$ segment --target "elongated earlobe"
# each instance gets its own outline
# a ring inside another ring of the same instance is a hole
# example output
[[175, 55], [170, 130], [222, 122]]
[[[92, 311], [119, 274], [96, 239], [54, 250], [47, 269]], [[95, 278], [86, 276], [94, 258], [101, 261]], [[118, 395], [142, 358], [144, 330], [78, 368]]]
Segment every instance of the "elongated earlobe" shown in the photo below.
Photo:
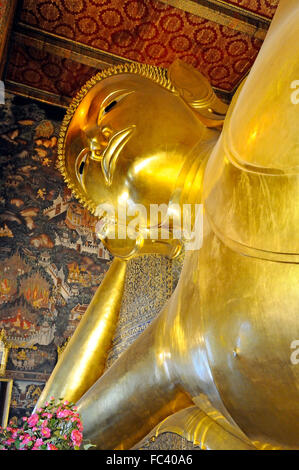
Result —
[[228, 108], [228, 105], [220, 100], [216, 95], [208, 80], [197, 70], [188, 64], [177, 58], [169, 67], [168, 74], [171, 82], [181, 97], [190, 107], [196, 111], [203, 122], [208, 127], [217, 127], [222, 125]]

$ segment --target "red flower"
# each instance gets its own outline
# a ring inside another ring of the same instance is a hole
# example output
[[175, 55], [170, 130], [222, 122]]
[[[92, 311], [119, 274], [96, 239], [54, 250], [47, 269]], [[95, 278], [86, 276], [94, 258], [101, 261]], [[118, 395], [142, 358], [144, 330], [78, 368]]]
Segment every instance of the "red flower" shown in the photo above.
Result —
[[31, 436], [28, 434], [24, 434], [24, 436], [21, 436], [22, 442], [24, 445], [27, 444], [31, 443], [32, 441], [32, 436]]
[[34, 427], [37, 423], [39, 419], [39, 417], [36, 413], [32, 415], [28, 418], [27, 422], [30, 427]]
[[14, 439], [10, 438], [8, 439], [5, 441], [4, 440], [4, 444], [9, 445], [15, 442]]
[[47, 450], [58, 450], [58, 449], [55, 445], [51, 444], [47, 444]]
[[71, 438], [74, 445], [76, 446], [80, 446], [82, 441], [82, 437], [83, 437], [82, 433], [77, 430], [73, 430], [71, 434]]
[[59, 411], [57, 413], [57, 418], [65, 418], [71, 415], [72, 415], [72, 411], [67, 409]]
[[49, 428], [45, 427], [44, 426], [41, 430], [41, 433], [43, 437], [49, 438], [51, 436], [51, 432]]
[[44, 441], [43, 443], [43, 439], [39, 438], [38, 438], [35, 443], [33, 449], [33, 450], [37, 450], [39, 449], [42, 444], [43, 446]]
[[35, 443], [32, 449], [33, 450], [40, 450], [40, 446], [42, 446], [44, 444], [43, 439], [39, 438], [38, 438]]

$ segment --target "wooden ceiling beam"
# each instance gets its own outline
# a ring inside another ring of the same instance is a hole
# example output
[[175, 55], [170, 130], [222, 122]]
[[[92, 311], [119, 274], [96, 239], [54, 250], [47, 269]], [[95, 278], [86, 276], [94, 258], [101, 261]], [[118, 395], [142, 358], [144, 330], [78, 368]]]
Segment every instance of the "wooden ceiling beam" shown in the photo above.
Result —
[[22, 83], [16, 82], [12, 80], [5, 80], [5, 91], [14, 95], [17, 95], [39, 101], [66, 109], [72, 100], [68, 97], [59, 95], [27, 85]]
[[[19, 44], [23, 46], [30, 47], [64, 58], [101, 70], [110, 66], [128, 62], [129, 60], [88, 46], [53, 34], [19, 22], [15, 26], [11, 35], [10, 42]], [[36, 100], [60, 107], [65, 108], [70, 104], [71, 98], [53, 93], [15, 81], [5, 77], [4, 79], [7, 92]]]
[[97, 69], [101, 69], [127, 62], [132, 62], [132, 61], [105, 51], [100, 50], [84, 44], [54, 34], [20, 22], [14, 28], [11, 39], [16, 42], [28, 46], [28, 45], [38, 49], [60, 57], [69, 59]]
[[186, 12], [201, 17], [232, 29], [249, 35], [259, 39], [264, 40], [266, 34], [272, 20], [244, 9], [227, 3], [221, 0], [159, 0], [163, 3], [169, 5]]

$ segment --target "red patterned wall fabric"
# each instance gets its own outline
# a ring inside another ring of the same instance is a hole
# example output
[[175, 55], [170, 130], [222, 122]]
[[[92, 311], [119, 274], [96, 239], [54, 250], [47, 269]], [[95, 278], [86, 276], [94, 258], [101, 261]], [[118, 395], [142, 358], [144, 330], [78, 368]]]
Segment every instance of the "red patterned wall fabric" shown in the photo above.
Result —
[[279, 3], [279, 0], [224, 0], [225, 3], [232, 4], [247, 10], [269, 18], [272, 18], [274, 14]]
[[194, 66], [207, 76], [213, 86], [231, 92], [254, 62], [262, 42], [247, 35], [177, 9], [154, 0], [79, 0], [75, 2], [68, 0], [58, 0], [54, 2], [42, 0], [24, 0], [21, 21], [47, 31], [132, 60], [167, 67], [178, 57]]
[[72, 97], [83, 85], [89, 79], [98, 72], [98, 70], [68, 59], [64, 59], [36, 49], [32, 47], [24, 47], [14, 44], [11, 53], [11, 57], [7, 71], [7, 79], [37, 88], [49, 92], [68, 97]]

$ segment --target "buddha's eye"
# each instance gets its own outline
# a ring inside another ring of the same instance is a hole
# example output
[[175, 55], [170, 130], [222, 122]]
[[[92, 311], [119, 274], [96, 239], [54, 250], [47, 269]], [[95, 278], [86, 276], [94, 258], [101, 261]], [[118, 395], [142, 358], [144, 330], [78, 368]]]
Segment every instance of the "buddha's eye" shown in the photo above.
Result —
[[116, 106], [117, 102], [115, 99], [114, 101], [113, 101], [108, 105], [104, 108], [104, 110], [103, 114], [107, 114], [108, 112]]
[[86, 162], [87, 156], [88, 154], [86, 153], [81, 162], [79, 168], [79, 175], [81, 184], [84, 188], [84, 183], [83, 179], [84, 175], [84, 169]]
[[[107, 101], [108, 102], [107, 106], [103, 107], [101, 107], [98, 118], [98, 124], [101, 120], [101, 119], [113, 109], [114, 109], [116, 105], [126, 97], [131, 94], [135, 92], [133, 91], [118, 90], [116, 93], [113, 93], [106, 99], [104, 105]], [[109, 103], [109, 100], [113, 100], [111, 101]]]
[[80, 153], [77, 158], [76, 165], [76, 169], [77, 177], [82, 186], [83, 187], [84, 187], [84, 183], [83, 179], [84, 175], [84, 169], [86, 168], [87, 160], [89, 153], [88, 149], [83, 149]]
[[82, 175], [83, 173], [85, 162], [86, 161], [82, 161], [79, 168], [79, 174]]

